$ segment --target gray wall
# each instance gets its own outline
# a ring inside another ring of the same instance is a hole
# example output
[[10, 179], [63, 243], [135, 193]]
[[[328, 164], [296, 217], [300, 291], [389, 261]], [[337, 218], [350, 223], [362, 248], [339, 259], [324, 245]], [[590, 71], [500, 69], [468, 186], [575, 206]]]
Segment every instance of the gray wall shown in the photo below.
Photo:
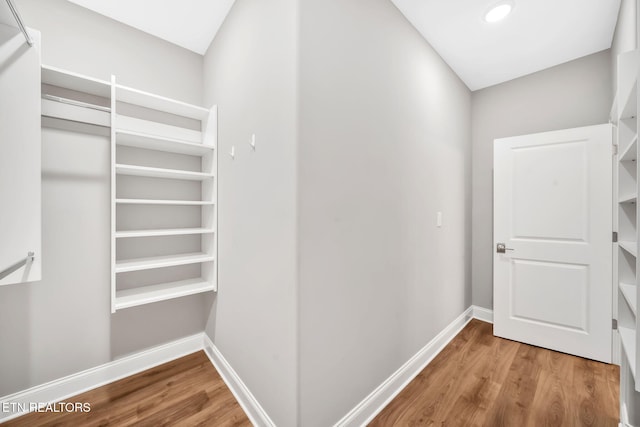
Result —
[[[103, 129], [48, 120], [44, 120], [42, 160], [43, 280], [34, 284], [0, 287], [0, 396], [15, 392], [110, 361], [119, 356], [202, 331], [206, 322], [207, 308], [203, 297], [197, 296], [126, 310], [110, 315], [110, 300], [109, 135]], [[113, 73], [125, 84], [195, 103], [201, 102], [202, 57], [61, 0], [19, 0], [18, 6], [27, 25], [43, 31], [43, 63], [106, 79]]]
[[[205, 56], [205, 91], [207, 105], [215, 103], [219, 108], [219, 289], [205, 330], [279, 427], [296, 426], [297, 361], [296, 348], [297, 325], [296, 250], [296, 220], [297, 44], [296, 26], [297, 4], [295, 0], [237, 0]], [[253, 132], [257, 138], [257, 150], [252, 152], [249, 145]], [[237, 158], [233, 161], [228, 154], [234, 144]]]
[[617, 58], [618, 54], [635, 49], [637, 44], [637, 14], [638, 0], [621, 0], [620, 11], [619, 9], [618, 20], [611, 47], [611, 60], [613, 89], [617, 86]]
[[[299, 183], [300, 317], [300, 426], [332, 426], [470, 305], [470, 91], [388, 0], [300, 0], [300, 134], [298, 164]], [[436, 228], [437, 211], [443, 212], [443, 228]]]
[[64, 0], [17, 0], [17, 5], [27, 26], [41, 30], [43, 37], [42, 63], [109, 81], [111, 74], [116, 75], [119, 83], [198, 105], [202, 102], [203, 68], [203, 60], [202, 56], [110, 19]]
[[472, 220], [472, 261], [473, 305], [493, 309], [493, 207], [493, 184], [492, 180], [493, 160], [493, 140], [499, 138], [596, 124], [607, 123], [612, 103], [610, 51], [607, 50], [495, 86], [474, 92], [472, 98], [472, 187], [473, 197]]

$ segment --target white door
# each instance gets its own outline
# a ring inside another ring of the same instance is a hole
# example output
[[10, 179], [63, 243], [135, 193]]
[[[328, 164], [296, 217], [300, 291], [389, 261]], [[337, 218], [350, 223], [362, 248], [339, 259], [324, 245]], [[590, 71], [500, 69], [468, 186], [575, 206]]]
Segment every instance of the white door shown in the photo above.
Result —
[[[609, 124], [494, 140], [494, 335], [603, 362], [611, 363], [612, 314], [612, 128]], [[497, 247], [504, 243], [504, 253]]]

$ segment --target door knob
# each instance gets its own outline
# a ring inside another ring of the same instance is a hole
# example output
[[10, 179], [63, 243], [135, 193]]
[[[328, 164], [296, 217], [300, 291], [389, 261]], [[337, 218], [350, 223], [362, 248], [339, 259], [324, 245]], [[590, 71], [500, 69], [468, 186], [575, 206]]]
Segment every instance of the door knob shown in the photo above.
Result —
[[506, 251], [512, 251], [515, 249], [509, 248], [508, 249], [504, 243], [497, 243], [497, 247], [496, 249], [497, 253], [506, 253]]

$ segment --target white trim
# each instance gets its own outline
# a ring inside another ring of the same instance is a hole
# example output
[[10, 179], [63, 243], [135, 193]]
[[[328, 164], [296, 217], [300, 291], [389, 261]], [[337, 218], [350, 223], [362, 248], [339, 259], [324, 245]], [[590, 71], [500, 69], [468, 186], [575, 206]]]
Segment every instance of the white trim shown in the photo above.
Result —
[[471, 306], [460, 315], [394, 373], [340, 420], [333, 427], [365, 426], [413, 380], [444, 348], [469, 322], [476, 314], [476, 306]]
[[267, 413], [239, 376], [206, 334], [204, 336], [204, 350], [217, 371], [220, 375], [254, 426], [276, 427], [274, 423]]
[[493, 323], [493, 310], [488, 309], [473, 305], [475, 306], [472, 306], [473, 313], [473, 317], [479, 320], [490, 323]]
[[621, 402], [620, 420], [619, 427], [631, 427], [631, 424], [629, 423], [629, 419], [627, 407], [625, 402]]
[[[123, 357], [94, 368], [77, 373], [13, 394], [5, 396], [0, 398], [0, 403], [6, 402], [24, 404], [28, 407], [29, 402], [37, 402], [48, 403], [61, 401], [87, 391], [113, 382], [203, 349], [204, 345], [204, 333], [200, 333]], [[0, 411], [0, 424], [27, 413], [19, 411], [5, 413]], [[18, 405], [9, 405], [14, 408]]]

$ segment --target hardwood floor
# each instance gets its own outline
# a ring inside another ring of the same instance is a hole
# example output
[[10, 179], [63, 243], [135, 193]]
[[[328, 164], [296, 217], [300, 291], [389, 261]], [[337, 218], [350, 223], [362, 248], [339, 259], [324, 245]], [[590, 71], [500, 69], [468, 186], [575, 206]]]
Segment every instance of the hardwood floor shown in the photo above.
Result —
[[475, 426], [498, 427], [594, 426], [611, 427], [618, 426], [619, 412], [619, 371], [618, 367], [494, 337], [491, 324], [472, 319], [468, 326], [369, 424], [374, 427], [405, 426]]
[[32, 413], [10, 421], [2, 425], [7, 427], [20, 426], [36, 427], [41, 426], [170, 426], [174, 425], [197, 426], [251, 426], [251, 423], [205, 354], [201, 351], [76, 396], [65, 402], [91, 402], [91, 412], [53, 413]]
[[[464, 426], [509, 427], [584, 426], [613, 427], [618, 425], [618, 384], [619, 372], [617, 367], [494, 337], [491, 324], [474, 320], [369, 424], [374, 427], [407, 426]], [[168, 426], [173, 425], [196, 426], [251, 426], [250, 422], [204, 353], [199, 352], [71, 398], [66, 402], [91, 402], [91, 412], [59, 413], [32, 413], [8, 422], [4, 426]]]

